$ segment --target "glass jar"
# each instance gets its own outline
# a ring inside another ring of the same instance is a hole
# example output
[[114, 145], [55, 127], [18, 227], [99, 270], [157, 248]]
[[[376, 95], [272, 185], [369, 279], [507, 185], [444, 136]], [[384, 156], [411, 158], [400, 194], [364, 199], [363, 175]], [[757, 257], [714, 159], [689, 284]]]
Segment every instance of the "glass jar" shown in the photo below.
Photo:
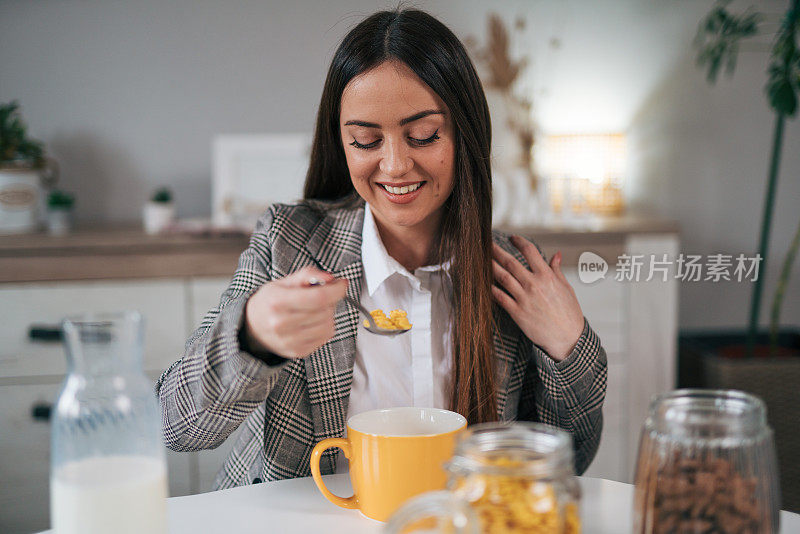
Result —
[[466, 500], [477, 513], [481, 523], [481, 531], [487, 533], [536, 532], [546, 534], [576, 534], [580, 532], [579, 508], [580, 490], [574, 474], [572, 440], [569, 434], [561, 430], [539, 423], [516, 422], [511, 424], [495, 423], [476, 425], [467, 429], [460, 437], [453, 457], [446, 467], [450, 473], [449, 490]]
[[89, 315], [63, 321], [68, 363], [68, 373], [56, 403], [52, 421], [51, 476], [51, 520], [57, 534], [166, 533], [166, 459], [160, 431], [160, 413], [152, 385], [143, 372], [142, 363], [143, 326], [141, 316], [134, 311], [117, 314]]
[[406, 501], [388, 520], [384, 529], [384, 534], [481, 534], [480, 523], [475, 512], [466, 501], [449, 491], [439, 490], [420, 494]]
[[759, 398], [743, 392], [730, 390], [687, 390], [675, 391], [653, 398], [641, 435], [635, 478], [634, 519], [634, 532], [638, 534], [728, 532], [775, 533], [779, 532], [779, 483], [772, 432], [767, 424], [765, 404]]
[[449, 473], [448, 492], [436, 492], [419, 496], [400, 508], [390, 520], [386, 528], [389, 533], [424, 532], [479, 532], [487, 534], [534, 533], [541, 534], [579, 534], [581, 529], [579, 515], [580, 489], [574, 475], [572, 441], [569, 433], [543, 424], [522, 422], [476, 424], [460, 434], [453, 457], [445, 466]]

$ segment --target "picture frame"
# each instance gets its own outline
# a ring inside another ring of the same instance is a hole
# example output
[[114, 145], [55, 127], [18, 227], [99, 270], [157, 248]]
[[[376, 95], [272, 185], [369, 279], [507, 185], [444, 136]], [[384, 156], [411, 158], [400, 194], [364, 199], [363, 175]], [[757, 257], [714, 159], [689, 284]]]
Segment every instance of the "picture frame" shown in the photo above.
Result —
[[215, 136], [212, 143], [213, 172], [212, 177], [212, 222], [215, 227], [234, 227], [251, 231], [255, 226], [257, 220], [270, 205], [277, 202], [294, 202], [302, 198], [304, 181], [309, 161], [312, 135], [303, 133], [283, 134], [227, 134]]

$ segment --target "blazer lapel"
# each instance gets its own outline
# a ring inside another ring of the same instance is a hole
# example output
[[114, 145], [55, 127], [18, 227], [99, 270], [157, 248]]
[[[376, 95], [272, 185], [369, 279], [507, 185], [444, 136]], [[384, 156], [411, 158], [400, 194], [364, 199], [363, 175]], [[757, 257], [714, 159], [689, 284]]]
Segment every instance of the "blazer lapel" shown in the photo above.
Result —
[[[330, 437], [344, 436], [352, 380], [359, 312], [341, 300], [336, 307], [334, 318], [336, 332], [333, 338], [304, 360], [313, 422], [315, 443]], [[332, 210], [309, 237], [306, 248], [320, 267], [337, 277], [348, 280], [347, 295], [359, 301], [364, 267], [361, 258], [361, 237], [364, 213], [363, 208], [358, 210]], [[324, 456], [328, 461], [329, 472], [333, 472], [336, 449], [329, 449]]]

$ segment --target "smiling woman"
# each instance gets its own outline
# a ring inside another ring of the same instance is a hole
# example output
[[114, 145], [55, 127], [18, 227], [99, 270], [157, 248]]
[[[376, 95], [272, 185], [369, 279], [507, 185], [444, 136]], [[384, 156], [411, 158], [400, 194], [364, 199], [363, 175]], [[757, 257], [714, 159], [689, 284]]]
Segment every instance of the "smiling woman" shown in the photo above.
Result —
[[[261, 218], [230, 285], [187, 344], [184, 356], [163, 374], [157, 386], [162, 406], [166, 444], [176, 450], [215, 448], [243, 422], [245, 427], [215, 483], [219, 488], [311, 474], [308, 460], [317, 441], [344, 436], [347, 418], [366, 411], [399, 406], [445, 408], [462, 414], [470, 422], [530, 420], [556, 425], [572, 433], [576, 472], [584, 472], [598, 448], [607, 371], [606, 355], [561, 270], [559, 253], [548, 263], [532, 242], [491, 232], [490, 118], [482, 86], [463, 45], [443, 23], [420, 10], [379, 11], [348, 32], [333, 57], [322, 92], [303, 201], [294, 205], [272, 205]], [[341, 300], [347, 294], [368, 309], [403, 309], [414, 326], [406, 335], [390, 338], [372, 335], [360, 326], [357, 314]], [[322, 454], [321, 473], [347, 470], [346, 460], [332, 449]]]

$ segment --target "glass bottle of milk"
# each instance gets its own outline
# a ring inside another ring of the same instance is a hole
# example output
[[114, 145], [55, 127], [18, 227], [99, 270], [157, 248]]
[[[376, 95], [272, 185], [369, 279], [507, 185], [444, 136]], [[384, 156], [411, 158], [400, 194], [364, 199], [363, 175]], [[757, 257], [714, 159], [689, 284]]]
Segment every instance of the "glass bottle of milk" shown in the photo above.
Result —
[[139, 534], [144, 533], [167, 534], [166, 501], [167, 494], [166, 461], [160, 426], [160, 414], [152, 384], [144, 374], [142, 361], [143, 323], [141, 315], [134, 311], [115, 314], [88, 315], [66, 320], [63, 325], [68, 363], [68, 373], [57, 401], [52, 420], [51, 475], [51, 520], [55, 534]]

